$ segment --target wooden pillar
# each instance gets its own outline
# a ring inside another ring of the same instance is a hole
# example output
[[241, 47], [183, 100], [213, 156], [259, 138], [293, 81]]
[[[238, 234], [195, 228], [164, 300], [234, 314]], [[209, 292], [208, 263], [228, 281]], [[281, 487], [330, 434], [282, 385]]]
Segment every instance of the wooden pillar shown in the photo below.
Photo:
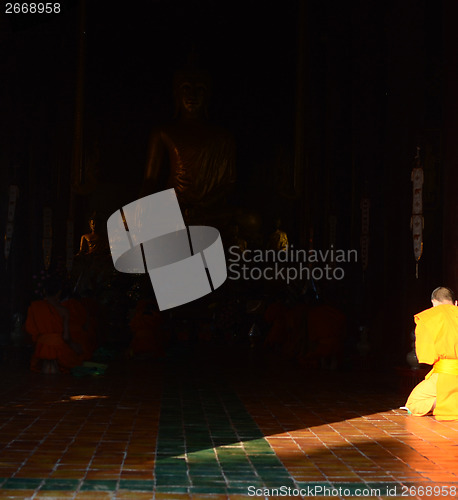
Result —
[[300, 215], [301, 225], [298, 229], [299, 242], [301, 247], [306, 248], [306, 244], [310, 225], [310, 179], [308, 165], [308, 133], [309, 125], [308, 102], [308, 69], [309, 65], [307, 35], [307, 0], [299, 0], [298, 5], [297, 67], [296, 94], [295, 135], [295, 145], [294, 176], [293, 180], [294, 194], [299, 197], [298, 202], [298, 208]]

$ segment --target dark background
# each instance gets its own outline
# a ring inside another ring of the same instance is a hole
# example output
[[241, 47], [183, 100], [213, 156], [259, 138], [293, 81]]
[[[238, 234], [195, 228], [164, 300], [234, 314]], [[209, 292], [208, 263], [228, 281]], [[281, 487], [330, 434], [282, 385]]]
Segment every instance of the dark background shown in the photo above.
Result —
[[[9, 185], [18, 184], [20, 192], [11, 254], [0, 267], [3, 296], [2, 328], [8, 333], [12, 314], [27, 310], [31, 275], [44, 267], [41, 247], [43, 206], [53, 208], [53, 263], [65, 253], [65, 230], [68, 217], [75, 221], [75, 253], [80, 235], [87, 231], [87, 219], [94, 209], [103, 220], [120, 206], [139, 197], [150, 129], [173, 116], [172, 77], [194, 51], [213, 78], [210, 117], [236, 135], [238, 186], [231, 203], [258, 212], [267, 228], [275, 215], [280, 215], [292, 243], [306, 248], [313, 233], [314, 248], [326, 248], [331, 242], [329, 217], [336, 217], [336, 248], [360, 250], [362, 196], [371, 198], [369, 267], [364, 274], [360, 263], [347, 269], [345, 279], [334, 287], [356, 323], [368, 324], [373, 352], [384, 363], [403, 363], [408, 349], [413, 314], [429, 306], [429, 292], [439, 285], [456, 287], [456, 246], [458, 235], [456, 216], [453, 132], [456, 120], [456, 60], [453, 23], [454, 2], [431, 0], [372, 1], [296, 0], [285, 2], [172, 1], [156, 0], [118, 4], [106, 1], [87, 1], [82, 19], [80, 1], [66, 0], [58, 14], [4, 14], [1, 18], [0, 102], [2, 118], [0, 221], [5, 228]], [[411, 172], [418, 146], [425, 172], [424, 197], [424, 251], [416, 280], [410, 222], [412, 198]], [[71, 189], [71, 175], [78, 146], [86, 169], [78, 192]], [[75, 145], [76, 108], [82, 121], [82, 138]], [[98, 182], [89, 183], [90, 165]]]

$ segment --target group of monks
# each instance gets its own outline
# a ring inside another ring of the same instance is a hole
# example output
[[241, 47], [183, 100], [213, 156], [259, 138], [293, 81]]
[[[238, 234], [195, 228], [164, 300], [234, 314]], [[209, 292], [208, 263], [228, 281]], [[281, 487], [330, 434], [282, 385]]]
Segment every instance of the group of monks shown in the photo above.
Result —
[[271, 348], [285, 359], [295, 360], [309, 367], [318, 368], [322, 367], [335, 368], [337, 361], [342, 349], [342, 345], [346, 332], [346, 317], [341, 311], [329, 305], [323, 303], [309, 304], [302, 302], [290, 305], [280, 301], [276, 301], [269, 305], [265, 312], [264, 318], [269, 327], [265, 343], [266, 347]]
[[[52, 277], [45, 283], [43, 299], [31, 302], [24, 327], [35, 347], [32, 355], [30, 367], [32, 371], [49, 374], [58, 373], [68, 373], [74, 368], [81, 365], [92, 358], [94, 352], [104, 341], [101, 337], [97, 303], [92, 298], [66, 296], [63, 285], [60, 279]], [[129, 323], [131, 335], [131, 340], [126, 354], [130, 357], [163, 357], [165, 353], [166, 338], [161, 327], [162, 323], [162, 318], [150, 300], [140, 300]]]
[[69, 372], [73, 368], [90, 359], [97, 346], [97, 319], [90, 300], [62, 296], [64, 292], [62, 282], [57, 278], [48, 278], [44, 288], [44, 299], [34, 301], [30, 304], [24, 327], [36, 347], [31, 359], [31, 369], [36, 372], [49, 373]]
[[[416, 354], [419, 362], [433, 366], [423, 381], [413, 389], [404, 407], [411, 415], [420, 416], [431, 414], [438, 420], [458, 420], [458, 307], [453, 291], [443, 286], [433, 290], [431, 298], [433, 307], [415, 315]], [[62, 298], [62, 285], [58, 279], [49, 279], [45, 286], [43, 299], [34, 301], [29, 306], [25, 329], [36, 346], [31, 359], [31, 370], [43, 373], [66, 373], [90, 359], [98, 346], [97, 317], [88, 299]], [[346, 325], [345, 316], [338, 310], [326, 305], [314, 305], [300, 304], [290, 306], [277, 302], [271, 304], [265, 312], [265, 320], [270, 326], [265, 342], [287, 358], [295, 358], [306, 365], [318, 368], [320, 363], [334, 359], [338, 356]], [[153, 301], [146, 299], [139, 300], [129, 324], [132, 336], [127, 354], [131, 357], [146, 356], [160, 358], [164, 356], [168, 338], [163, 327], [163, 320]]]

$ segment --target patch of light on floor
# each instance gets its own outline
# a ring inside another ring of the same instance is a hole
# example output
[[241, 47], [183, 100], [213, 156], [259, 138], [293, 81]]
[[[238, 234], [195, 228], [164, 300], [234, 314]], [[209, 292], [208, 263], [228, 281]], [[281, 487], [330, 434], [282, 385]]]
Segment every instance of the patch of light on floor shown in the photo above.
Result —
[[71, 396], [67, 399], [63, 399], [59, 401], [63, 403], [73, 401], [89, 400], [98, 399], [105, 399], [109, 398], [109, 396], [103, 395], [74, 395], [76, 396]]

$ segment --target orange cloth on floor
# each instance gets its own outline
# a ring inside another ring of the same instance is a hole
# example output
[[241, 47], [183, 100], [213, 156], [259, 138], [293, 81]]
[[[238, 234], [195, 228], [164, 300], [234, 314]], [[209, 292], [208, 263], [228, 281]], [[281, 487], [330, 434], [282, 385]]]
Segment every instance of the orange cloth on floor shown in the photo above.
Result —
[[[431, 399], [431, 391], [436, 382], [436, 391], [435, 406], [433, 413], [437, 420], [458, 420], [458, 376], [452, 367], [458, 365], [458, 307], [450, 304], [442, 304], [415, 315], [416, 329], [416, 354], [419, 362], [434, 365], [433, 370], [426, 376], [425, 380], [415, 387], [409, 397], [405, 406], [415, 415], [419, 416], [424, 415], [433, 408], [434, 403]], [[440, 359], [451, 360], [441, 364]]]
[[34, 371], [40, 371], [40, 366], [41, 360], [57, 360], [58, 365], [63, 371], [67, 371], [71, 368], [79, 365], [82, 361], [82, 357], [75, 352], [63, 339], [63, 321], [61, 316], [57, 310], [45, 300], [39, 300], [31, 303], [29, 307], [24, 329], [32, 336], [32, 341], [36, 344], [35, 351], [31, 360], [31, 369]]
[[165, 354], [166, 334], [161, 328], [162, 322], [162, 317], [158, 311], [149, 310], [152, 306], [152, 302], [147, 300], [140, 300], [137, 305], [135, 313], [130, 322], [130, 328], [133, 334], [133, 337], [129, 346], [128, 352], [133, 355], [144, 354], [149, 354], [156, 357], [163, 357]]
[[82, 302], [74, 298], [70, 298], [62, 302], [62, 305], [68, 309], [69, 313], [69, 331], [71, 339], [82, 347], [84, 361], [91, 358], [96, 346], [96, 342], [95, 333], [91, 327], [94, 323], [89, 322], [88, 311]]

